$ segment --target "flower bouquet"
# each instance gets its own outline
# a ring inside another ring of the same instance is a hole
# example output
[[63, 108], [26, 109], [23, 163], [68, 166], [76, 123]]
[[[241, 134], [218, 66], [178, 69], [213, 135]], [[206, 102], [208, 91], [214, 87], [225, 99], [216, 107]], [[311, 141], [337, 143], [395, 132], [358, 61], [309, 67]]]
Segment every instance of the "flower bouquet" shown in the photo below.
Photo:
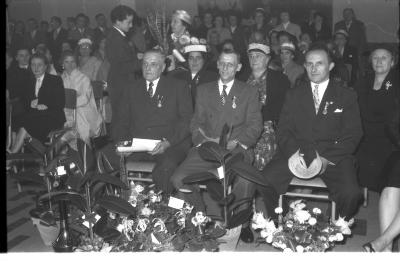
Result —
[[[218, 243], [217, 238], [223, 236], [226, 231], [213, 226], [210, 219], [201, 212], [192, 213], [193, 207], [184, 202], [182, 209], [177, 209], [169, 206], [167, 200], [162, 198], [162, 192], [155, 192], [150, 186], [145, 187], [140, 184], [135, 184], [131, 181], [130, 188], [129, 204], [136, 209], [136, 215], [130, 214], [118, 213], [117, 209], [107, 209], [104, 213], [100, 208], [97, 212], [102, 215], [99, 221], [93, 220], [93, 223], [97, 222], [94, 228], [96, 234], [93, 245], [86, 234], [80, 237], [80, 243], [74, 251], [98, 251], [102, 252], [149, 251], [182, 251], [185, 249], [192, 251], [200, 251], [204, 249], [207, 251], [218, 251]], [[85, 221], [83, 217], [81, 222]]]
[[[340, 217], [336, 222], [331, 222], [321, 214], [320, 208], [313, 208], [311, 212], [306, 208], [306, 203], [302, 200], [298, 200], [291, 203], [289, 212], [283, 217], [283, 221], [276, 228], [274, 221], [269, 219], [265, 219], [262, 213], [255, 213], [252, 220], [252, 227], [256, 230], [260, 230], [260, 237], [259, 242], [267, 242], [275, 247], [283, 250], [283, 252], [324, 252], [333, 247], [336, 242], [344, 241], [344, 236], [352, 234], [350, 228], [354, 222], [354, 218], [348, 222]], [[278, 215], [282, 215], [283, 209], [278, 207], [274, 210]]]

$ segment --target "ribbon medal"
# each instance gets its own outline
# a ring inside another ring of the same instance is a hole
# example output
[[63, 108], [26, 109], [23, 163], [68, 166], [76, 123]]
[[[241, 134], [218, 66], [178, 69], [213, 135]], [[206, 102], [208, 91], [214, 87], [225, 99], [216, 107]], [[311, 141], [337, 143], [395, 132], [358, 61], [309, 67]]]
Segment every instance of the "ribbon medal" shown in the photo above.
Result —
[[237, 106], [236, 101], [237, 103], [237, 98], [235, 95], [232, 99], [232, 108], [235, 109], [236, 109]]
[[327, 112], [329, 105], [333, 104], [333, 102], [326, 102], [325, 105], [323, 112], [324, 115], [328, 114], [327, 113]]

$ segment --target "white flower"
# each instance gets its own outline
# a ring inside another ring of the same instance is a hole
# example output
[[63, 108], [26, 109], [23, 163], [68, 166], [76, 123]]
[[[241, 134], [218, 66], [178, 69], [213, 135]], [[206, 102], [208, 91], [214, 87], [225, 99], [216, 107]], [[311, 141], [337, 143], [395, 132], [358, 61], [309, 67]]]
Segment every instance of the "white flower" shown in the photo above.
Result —
[[386, 86], [386, 90], [388, 90], [392, 85], [393, 84], [389, 81], [387, 81], [385, 85]]
[[316, 215], [318, 215], [322, 213], [320, 209], [318, 208], [313, 208], [312, 212]]
[[182, 45], [186, 45], [190, 43], [190, 37], [187, 35], [185, 34], [183, 35], [178, 39], [180, 44]]
[[283, 253], [292, 253], [293, 252], [292, 249], [289, 248], [285, 248], [283, 251]]
[[149, 209], [151, 208], [145, 207], [141, 210], [141, 215], [148, 217], [149, 216], [153, 213], [153, 210]]
[[111, 219], [115, 219], [116, 218], [116, 214], [112, 212], [111, 213], [110, 211], [109, 216]]
[[311, 216], [308, 211], [304, 210], [298, 210], [296, 211], [295, 212], [295, 218], [298, 222], [302, 224], [310, 218]]
[[280, 214], [283, 213], [283, 209], [281, 207], [277, 207], [276, 209], [275, 207], [275, 212], [276, 214]]
[[300, 245], [299, 245], [297, 246], [296, 247], [296, 252], [303, 253], [304, 251], [304, 247]]
[[336, 235], [330, 235], [328, 239], [330, 243], [331, 242], [336, 241], [337, 240]]
[[147, 228], [147, 224], [148, 226], [149, 220], [146, 218], [142, 219], [139, 219], [138, 222], [136, 229], [137, 230], [141, 232], [144, 232]]
[[308, 221], [308, 223], [312, 226], [314, 226], [317, 222], [317, 220], [313, 217], [311, 217]]
[[260, 235], [262, 238], [266, 238], [270, 236], [270, 232], [269, 234], [266, 230], [262, 230], [260, 231]]
[[266, 242], [270, 244], [270, 242], [271, 244], [273, 240], [273, 236], [271, 235], [269, 235], [268, 237], [267, 235]]
[[344, 238], [342, 234], [343, 233], [337, 233], [336, 236], [337, 241], [342, 241]]
[[264, 217], [262, 212], [255, 212], [252, 219], [252, 225], [253, 229], [263, 229], [267, 227], [267, 224], [268, 222]]
[[204, 45], [205, 44], [207, 43], [205, 39], [204, 38], [200, 38], [199, 43]]
[[337, 220], [333, 223], [340, 228], [343, 235], [350, 235], [351, 233], [350, 226], [352, 226], [354, 222], [354, 218], [350, 219], [348, 222], [344, 220], [345, 219], [339, 216], [338, 220]]
[[144, 187], [140, 185], [137, 185], [136, 184], [135, 189], [137, 193], [141, 193], [144, 189]]
[[295, 200], [297, 201], [293, 201], [290, 205], [290, 209], [291, 208], [294, 210], [301, 210], [305, 208], [306, 206], [306, 204], [302, 202], [304, 201], [302, 200]]
[[195, 37], [191, 37], [190, 40], [191, 44], [196, 45], [200, 44], [199, 43], [199, 39]]
[[209, 221], [209, 217], [206, 216], [202, 213], [204, 212], [197, 212], [195, 216], [192, 218], [191, 222], [196, 226], [204, 224], [208, 222]]
[[286, 222], [286, 226], [289, 228], [292, 228], [293, 226], [293, 222], [290, 220]]

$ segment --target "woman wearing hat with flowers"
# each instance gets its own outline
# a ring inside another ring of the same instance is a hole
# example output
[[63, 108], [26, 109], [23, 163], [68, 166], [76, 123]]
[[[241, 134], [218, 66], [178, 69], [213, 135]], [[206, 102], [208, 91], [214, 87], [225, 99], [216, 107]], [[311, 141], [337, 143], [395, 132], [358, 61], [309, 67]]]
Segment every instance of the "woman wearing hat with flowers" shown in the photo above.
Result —
[[294, 87], [296, 81], [304, 72], [304, 67], [298, 64], [294, 61], [296, 52], [295, 54], [296, 49], [294, 44], [290, 42], [286, 42], [282, 44], [281, 43], [280, 54], [280, 58], [282, 66], [283, 72], [288, 78], [290, 82], [290, 88]]
[[184, 10], [177, 10], [172, 14], [171, 23], [171, 29], [172, 33], [168, 41], [168, 50], [167, 54], [170, 56], [168, 57], [171, 61], [171, 66], [166, 70], [171, 71], [177, 67], [175, 63], [176, 59], [182, 66], [186, 59], [182, 55], [183, 49], [186, 45], [190, 44], [190, 36], [189, 29], [192, 23], [192, 19], [190, 15]]

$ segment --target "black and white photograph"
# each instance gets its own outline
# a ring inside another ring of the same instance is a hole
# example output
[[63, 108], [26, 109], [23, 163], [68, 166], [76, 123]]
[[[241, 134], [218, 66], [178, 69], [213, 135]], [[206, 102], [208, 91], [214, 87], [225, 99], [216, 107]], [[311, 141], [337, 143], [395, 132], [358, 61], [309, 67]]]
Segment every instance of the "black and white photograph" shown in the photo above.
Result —
[[400, 149], [399, 0], [6, 0], [4, 4], [6, 53], [5, 154], [6, 173], [3, 177], [3, 234], [0, 259], [10, 260], [31, 258], [44, 259], [66, 258], [53, 253], [75, 253], [67, 258], [91, 258], [84, 252], [91, 252], [94, 258], [122, 258], [97, 254], [124, 252], [123, 258], [235, 258], [311, 258], [297, 253], [318, 252], [313, 258], [346, 258], [397, 259], [400, 245]]

